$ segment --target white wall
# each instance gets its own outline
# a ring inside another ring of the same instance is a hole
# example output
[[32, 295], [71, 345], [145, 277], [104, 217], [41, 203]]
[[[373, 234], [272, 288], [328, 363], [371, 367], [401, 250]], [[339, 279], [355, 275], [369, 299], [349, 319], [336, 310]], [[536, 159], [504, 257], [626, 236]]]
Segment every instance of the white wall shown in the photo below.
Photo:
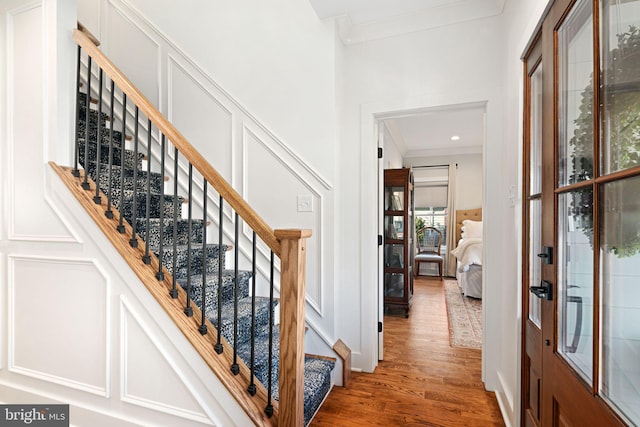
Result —
[[483, 179], [482, 158], [482, 154], [463, 154], [465, 155], [442, 156], [416, 157], [405, 158], [403, 163], [407, 166], [419, 166], [442, 165], [452, 163], [458, 163], [456, 179], [455, 209], [474, 209], [482, 206], [482, 185]]
[[0, 63], [3, 71], [0, 78], [0, 216], [0, 401], [4, 403], [28, 404], [43, 402], [70, 404], [71, 425], [116, 425], [121, 426], [166, 425], [196, 426], [211, 425], [250, 425], [250, 420], [167, 315], [160, 307], [48, 165], [50, 159], [67, 165], [72, 151], [75, 86], [75, 47], [70, 35], [76, 25], [75, 0], [48, 0], [44, 1], [0, 0]]

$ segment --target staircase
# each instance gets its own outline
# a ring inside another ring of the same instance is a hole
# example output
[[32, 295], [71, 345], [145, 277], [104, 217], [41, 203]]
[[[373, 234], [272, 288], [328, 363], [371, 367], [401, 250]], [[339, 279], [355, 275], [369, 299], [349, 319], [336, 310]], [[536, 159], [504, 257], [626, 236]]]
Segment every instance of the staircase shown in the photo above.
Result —
[[[192, 160], [180, 155], [178, 147], [172, 150], [162, 128], [149, 117], [147, 126], [139, 131], [140, 123], [144, 124], [136, 104], [134, 116], [127, 112], [127, 97], [122, 95], [122, 113], [116, 130], [114, 77], [110, 73], [111, 89], [103, 75], [103, 67], [109, 74], [111, 66], [100, 63], [99, 80], [92, 85], [90, 71], [78, 91], [76, 155], [78, 163], [74, 169], [54, 167], [66, 182], [74, 182], [76, 197], [90, 199], [98, 206], [106, 206], [104, 221], [116, 224], [109, 233], [125, 235], [130, 247], [144, 253], [143, 257], [129, 261], [131, 265], [154, 275], [157, 283], [144, 283], [148, 288], [170, 284], [169, 292], [157, 298], [184, 301], [181, 315], [196, 319], [199, 335], [210, 336], [215, 344], [206, 350], [208, 357], [232, 358], [228, 371], [217, 375], [237, 376], [248, 369], [247, 399], [267, 394], [264, 411], [268, 418], [274, 415], [280, 425], [308, 425], [331, 388], [331, 373], [335, 365], [335, 359], [302, 354], [303, 343], [290, 340], [296, 333], [286, 332], [281, 346], [280, 332], [286, 330], [290, 316], [296, 318], [292, 329], [304, 330], [304, 319], [288, 314], [304, 310], [304, 288], [291, 308], [285, 306], [284, 278], [281, 287], [283, 307], [277, 307], [282, 302], [275, 297], [273, 280], [274, 254], [272, 249], [268, 296], [259, 296], [257, 288], [263, 289], [265, 280], [256, 269], [257, 237], [261, 230], [253, 232], [251, 271], [240, 269], [239, 233], [240, 223], [251, 225], [251, 211], [246, 219], [235, 206], [225, 205], [225, 188], [208, 188], [207, 168], [199, 167], [199, 157]], [[289, 269], [285, 251], [304, 256], [304, 246], [285, 246], [286, 238], [282, 238], [281, 264], [282, 278], [300, 276], [304, 285], [304, 261]], [[220, 193], [217, 218], [207, 207], [211, 191]], [[283, 382], [280, 377], [296, 369], [296, 364], [303, 364], [303, 377]], [[286, 401], [303, 399], [299, 408], [286, 408], [279, 402], [282, 393], [287, 393]], [[90, 40], [77, 30], [73, 37], [84, 48], [91, 51]], [[168, 171], [173, 174], [173, 192], [165, 195], [165, 175]], [[154, 125], [162, 133], [161, 145], [151, 139]], [[127, 88], [121, 92], [134, 99], [141, 96]], [[276, 308], [283, 310], [280, 324], [273, 318]], [[235, 226], [235, 236], [230, 240], [224, 231]], [[169, 168], [165, 154], [173, 155], [174, 168]], [[291, 354], [281, 354], [281, 349], [298, 348]], [[187, 194], [180, 194], [179, 182], [188, 188]], [[230, 214], [233, 219], [229, 225], [223, 222]], [[150, 154], [161, 152], [161, 161]], [[132, 137], [127, 141], [130, 127], [134, 129]], [[78, 81], [81, 65], [79, 47]], [[231, 215], [224, 207], [235, 210]], [[232, 192], [229, 203], [235, 203]], [[262, 241], [271, 248], [267, 238]]]

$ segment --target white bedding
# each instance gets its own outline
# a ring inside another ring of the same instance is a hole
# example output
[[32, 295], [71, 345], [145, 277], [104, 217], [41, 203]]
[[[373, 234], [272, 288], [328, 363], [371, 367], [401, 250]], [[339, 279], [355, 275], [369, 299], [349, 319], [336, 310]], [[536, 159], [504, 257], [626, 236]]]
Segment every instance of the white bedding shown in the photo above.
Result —
[[460, 273], [467, 272], [471, 265], [482, 265], [482, 254], [483, 244], [481, 238], [466, 238], [460, 240], [457, 247], [451, 253], [459, 260], [459, 266], [458, 270]]

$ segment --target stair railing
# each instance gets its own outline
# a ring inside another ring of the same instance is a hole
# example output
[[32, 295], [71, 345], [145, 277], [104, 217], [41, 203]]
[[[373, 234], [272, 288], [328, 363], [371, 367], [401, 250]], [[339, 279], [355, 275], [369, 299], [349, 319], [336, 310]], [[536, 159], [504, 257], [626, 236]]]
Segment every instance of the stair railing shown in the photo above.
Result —
[[[157, 281], [171, 280], [167, 298], [177, 299], [182, 291], [176, 282], [177, 232], [181, 197], [178, 193], [178, 180], [181, 175], [180, 162], [188, 164], [187, 224], [190, 250], [195, 217], [193, 183], [202, 182], [201, 220], [203, 229], [202, 260], [191, 260], [192, 251], [187, 249], [186, 295], [185, 316], [193, 316], [193, 299], [198, 298], [202, 303], [198, 332], [203, 335], [212, 333], [207, 316], [211, 314], [217, 321], [215, 344], [211, 350], [220, 355], [224, 352], [225, 342], [233, 348], [232, 364], [228, 367], [234, 375], [239, 375], [242, 362], [238, 360], [238, 257], [240, 220], [253, 230], [251, 291], [252, 295], [251, 344], [247, 392], [252, 397], [260, 386], [254, 382], [254, 359], [256, 268], [256, 253], [257, 237], [270, 249], [269, 310], [269, 370], [265, 414], [275, 416], [279, 425], [300, 426], [304, 425], [304, 332], [306, 239], [311, 236], [310, 230], [273, 230], [242, 198], [187, 140], [97, 47], [94, 38], [84, 30], [74, 30], [73, 37], [77, 44], [77, 94], [76, 121], [84, 113], [85, 129], [76, 128], [73, 175], [82, 180], [82, 188], [89, 190], [88, 176], [92, 173], [95, 183], [94, 203], [101, 204], [103, 192], [107, 197], [107, 207], [104, 213], [107, 218], [115, 218], [111, 207], [117, 203], [121, 211], [125, 205], [125, 165], [132, 166], [133, 189], [128, 229], [123, 219], [128, 213], [122, 212], [115, 228], [120, 233], [131, 231], [130, 247], [137, 248], [139, 234], [145, 247], [141, 262], [154, 270]], [[225, 209], [232, 209], [235, 230], [234, 253], [234, 310], [233, 335], [230, 340], [222, 337], [222, 297], [223, 271], [222, 258]], [[218, 231], [218, 272], [217, 313], [207, 313], [207, 301], [214, 299], [206, 287], [207, 238], [209, 186], [219, 194], [217, 223]], [[271, 385], [274, 290], [274, 259], [280, 257], [280, 336], [279, 385]], [[168, 204], [163, 192], [158, 195], [151, 192], [152, 163], [151, 150], [154, 129], [158, 132], [160, 143], [159, 175], [173, 172], [173, 196]], [[94, 64], [98, 67], [98, 97], [95, 153], [90, 153], [91, 115], [91, 82]], [[134, 110], [133, 156], [126, 156], [127, 115], [131, 105]], [[109, 79], [109, 135], [102, 135], [103, 110], [103, 88]], [[191, 285], [191, 267], [199, 262], [202, 270], [201, 294], [197, 295]], [[87, 56], [86, 98], [81, 106], [81, 66], [83, 51]], [[154, 242], [149, 211], [155, 204], [159, 210], [158, 236]], [[121, 129], [115, 129], [115, 92], [121, 95]], [[141, 122], [146, 136], [146, 154], [139, 152]], [[172, 254], [163, 253], [163, 241], [173, 236]], [[146, 210], [140, 212], [142, 205], [136, 194], [143, 189], [146, 195]], [[167, 167], [166, 155], [173, 153], [173, 167]], [[273, 399], [273, 386], [278, 386], [279, 398], [277, 403]], [[157, 241], [157, 257], [149, 252]], [[106, 172], [101, 165], [108, 156]], [[146, 171], [139, 166], [146, 158]], [[79, 168], [79, 162], [84, 166], [84, 177]], [[171, 226], [165, 227], [165, 219], [171, 221]], [[120, 144], [114, 142], [119, 136]]]

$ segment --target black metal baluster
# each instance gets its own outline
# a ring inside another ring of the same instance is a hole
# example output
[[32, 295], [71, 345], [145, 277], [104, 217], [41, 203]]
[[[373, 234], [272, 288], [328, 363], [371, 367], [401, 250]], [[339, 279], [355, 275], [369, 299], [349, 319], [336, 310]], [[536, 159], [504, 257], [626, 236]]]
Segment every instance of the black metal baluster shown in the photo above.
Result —
[[101, 157], [101, 153], [102, 133], [101, 135], [102, 125], [101, 127], [102, 119], [101, 115], [102, 113], [102, 105], [103, 83], [103, 71], [101, 67], [99, 70], [99, 85], [98, 108], [97, 130], [96, 143], [96, 168], [95, 183], [96, 187], [95, 194], [93, 200], [95, 204], [101, 204], [100, 187]]
[[111, 80], [110, 91], [110, 118], [109, 141], [109, 149], [108, 172], [107, 206], [107, 210], [105, 212], [105, 216], [111, 220], [114, 216], [111, 208], [112, 200], [112, 188], [113, 148], [114, 107], [114, 96], [115, 84], [113, 80]]
[[224, 199], [221, 195], [219, 198], [219, 210], [218, 233], [218, 291], [217, 295], [218, 299], [217, 310], [217, 339], [214, 348], [217, 354], [221, 354], [223, 351], [223, 347], [221, 341], [222, 315], [222, 284], [223, 262], [222, 258], [223, 250], [223, 219], [224, 215], [223, 210]]
[[239, 216], [237, 212], [235, 214], [235, 225], [234, 248], [234, 327], [233, 334], [234, 338], [233, 347], [233, 363], [231, 367], [231, 372], [236, 376], [239, 372], [239, 366], [237, 362], [238, 336], [238, 262], [239, 246], [238, 242], [239, 240]]
[[[160, 209], [159, 222], [160, 223], [159, 230], [159, 241], [158, 256], [159, 263], [158, 270], [156, 274], [157, 280], [162, 281], [164, 280], [164, 275], [162, 266], [163, 264], [163, 249], [164, 227], [164, 209]], [[166, 139], [164, 134], [162, 134], [161, 139], [161, 169], [160, 174], [163, 181], [162, 188], [163, 189], [162, 193], [164, 198], [164, 187], [165, 165], [165, 159]]]
[[254, 381], [255, 369], [255, 326], [256, 316], [255, 312], [256, 306], [255, 307], [256, 299], [255, 301], [256, 293], [256, 234], [254, 230], [252, 234], [252, 275], [251, 298], [251, 330], [250, 353], [250, 383], [247, 390], [251, 396], [256, 395], [256, 386]]
[[[147, 131], [148, 135], [147, 142], [147, 169], [146, 192], [146, 225], [145, 235], [146, 239], [145, 246], [145, 254], [142, 259], [145, 264], [150, 264], [151, 260], [149, 251], [151, 235], [150, 224], [150, 215], [151, 195], [150, 186], [151, 164], [151, 152], [152, 130], [152, 124], [150, 119], [148, 119], [148, 124]], [[159, 202], [159, 209], [163, 210], [164, 206], [163, 201], [164, 201], [163, 197], [160, 197]]]
[[270, 417], [274, 414], [274, 410], [272, 403], [272, 390], [273, 350], [273, 331], [274, 321], [273, 317], [274, 315], [273, 311], [274, 293], [274, 254], [271, 250], [270, 261], [270, 280], [269, 303], [269, 323], [268, 346], [268, 388], [267, 405], [264, 412]]
[[91, 76], [92, 60], [90, 56], [88, 58], [88, 65], [87, 88], [87, 95], [85, 104], [86, 108], [85, 115], [85, 136], [84, 159], [84, 177], [82, 185], [81, 185], [84, 190], [89, 190], [90, 186], [88, 182], [88, 163], [89, 141], [90, 113], [91, 91]]
[[174, 177], [173, 175], [174, 185], [173, 210], [173, 245], [172, 268], [172, 288], [169, 295], [174, 299], [178, 298], [178, 294], [176, 281], [177, 255], [177, 228], [178, 184], [178, 160], [179, 152], [177, 148], [175, 148], [174, 153]]
[[194, 314], [191, 305], [191, 284], [192, 252], [191, 254], [192, 247], [191, 242], [192, 220], [192, 189], [193, 179], [192, 177], [193, 167], [191, 163], [189, 163], [188, 180], [188, 235], [189, 237], [187, 241], [187, 297], [186, 306], [184, 310], [185, 314], [190, 317]]
[[133, 172], [133, 196], [131, 225], [132, 227], [132, 235], [130, 242], [131, 247], [137, 248], [138, 244], [136, 229], [138, 211], [137, 200], [137, 169], [139, 133], [139, 110], [138, 106], [135, 106], [135, 116], [134, 135]]
[[[207, 305], [206, 294], [206, 264], [207, 256], [206, 247], [207, 243], [206, 239], [207, 233], [206, 227], [207, 217], [207, 182], [205, 178], [203, 181], [203, 232], [202, 255], [202, 274], [201, 303], [201, 324], [198, 331], [204, 336], [207, 332], [207, 327], [205, 323], [206, 319], [206, 309]], [[189, 234], [189, 238], [191, 239], [191, 234]]]
[[122, 124], [122, 138], [120, 150], [121, 151], [120, 162], [120, 203], [119, 207], [120, 211], [119, 224], [117, 227], [117, 231], [122, 234], [125, 234], [124, 219], [123, 209], [124, 203], [124, 173], [125, 169], [124, 165], [125, 161], [126, 133], [127, 103], [127, 95], [123, 91], [123, 101]]
[[[77, 61], [76, 84], [76, 90], [75, 123], [75, 135], [74, 158], [74, 166], [72, 170], [72, 175], [76, 178], [80, 176], [78, 165], [79, 163], [79, 127], [80, 105], [80, 96], [81, 56], [81, 48], [82, 47], [78, 46], [77, 51]], [[85, 148], [86, 146], [86, 140], [85, 142]]]

